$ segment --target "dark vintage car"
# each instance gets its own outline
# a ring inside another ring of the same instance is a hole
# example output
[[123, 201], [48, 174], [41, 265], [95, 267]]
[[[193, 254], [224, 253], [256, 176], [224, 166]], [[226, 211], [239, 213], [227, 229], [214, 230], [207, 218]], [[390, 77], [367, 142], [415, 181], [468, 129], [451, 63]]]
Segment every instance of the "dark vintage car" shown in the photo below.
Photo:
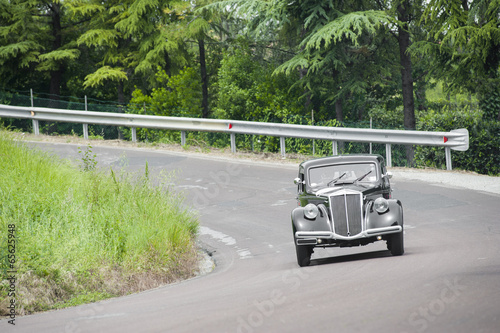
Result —
[[393, 176], [386, 171], [385, 163], [383, 157], [378, 155], [341, 155], [310, 160], [300, 164], [298, 177], [294, 180], [298, 188], [298, 207], [293, 210], [291, 215], [293, 232], [298, 264], [303, 267], [309, 265], [315, 247], [348, 247], [366, 245], [381, 240], [385, 240], [392, 255], [402, 255], [404, 251], [403, 224], [403, 209], [400, 201], [391, 198], [391, 188], [389, 179]]

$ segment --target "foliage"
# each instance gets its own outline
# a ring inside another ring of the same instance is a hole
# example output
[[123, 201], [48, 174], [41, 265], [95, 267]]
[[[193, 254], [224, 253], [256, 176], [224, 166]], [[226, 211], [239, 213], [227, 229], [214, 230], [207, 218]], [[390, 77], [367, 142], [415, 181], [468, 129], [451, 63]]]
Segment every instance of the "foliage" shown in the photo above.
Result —
[[83, 84], [84, 87], [96, 87], [102, 85], [108, 81], [118, 81], [128, 80], [126, 73], [123, 68], [117, 67], [103, 66], [98, 69], [93, 73], [90, 74], [85, 77], [85, 81]]
[[344, 40], [350, 40], [356, 48], [362, 46], [361, 38], [364, 33], [375, 35], [378, 29], [382, 28], [390, 23], [394, 23], [392, 18], [382, 11], [366, 10], [368, 11], [354, 12], [343, 15], [325, 25], [307, 39], [306, 49], [314, 49], [327, 48], [331, 45]]
[[136, 89], [133, 93], [133, 97], [130, 103], [130, 111], [133, 113], [144, 114], [143, 104], [147, 103], [148, 107], [146, 111], [147, 114], [162, 116], [182, 116], [199, 117], [201, 112], [201, 94], [200, 83], [197, 72], [194, 68], [186, 67], [178, 72], [179, 74], [170, 76], [163, 70], [159, 68], [156, 79], [160, 88], [154, 88], [149, 96], [144, 94], [141, 89]]
[[[430, 72], [433, 76], [447, 81], [450, 88], [455, 91], [466, 90], [473, 93], [477, 93], [480, 100], [489, 100], [492, 95], [499, 95], [500, 77], [500, 3], [496, 0], [488, 1], [433, 0], [426, 6], [422, 20], [428, 27], [429, 35], [427, 39], [416, 44], [412, 49], [412, 53], [431, 57]], [[498, 106], [495, 111], [486, 108], [484, 116], [488, 119], [500, 119], [500, 110]], [[491, 101], [485, 101], [484, 104], [491, 104]]]
[[[139, 89], [134, 90], [127, 112], [139, 114], [145, 114], [161, 116], [201, 117], [202, 95], [200, 87], [201, 83], [198, 77], [198, 73], [194, 68], [186, 67], [178, 72], [179, 74], [170, 76], [163, 70], [159, 67], [156, 78], [159, 88], [154, 88], [150, 95], [146, 95]], [[137, 132], [138, 137], [143, 140], [158, 140], [162, 139], [173, 140], [177, 140], [180, 134], [169, 131], [152, 131], [148, 129], [138, 129]]]
[[[443, 109], [438, 111], [431, 111], [419, 119], [418, 126], [418, 130], [435, 131], [448, 131], [459, 128], [468, 128], [470, 141], [468, 150], [464, 152], [458, 151], [453, 151], [452, 156], [453, 164], [453, 168], [467, 170], [477, 172], [483, 174], [496, 175], [500, 175], [500, 154], [498, 154], [500, 143], [500, 122], [490, 121], [483, 120], [479, 111], [474, 111], [467, 108], [464, 110], [452, 110], [448, 107], [443, 107]], [[443, 168], [446, 164], [444, 149], [440, 147], [421, 147], [416, 148], [416, 161], [418, 166]]]
[[51, 94], [59, 94], [65, 68], [75, 63], [80, 56], [80, 52], [75, 42], [78, 33], [73, 22], [67, 12], [67, 2], [30, 0], [0, 1], [0, 75], [2, 79], [0, 85], [8, 87], [22, 87], [29, 83], [41, 87], [40, 81], [49, 79], [50, 83], [49, 87]]
[[294, 80], [284, 75], [272, 75], [274, 70], [273, 65], [260, 65], [252, 59], [251, 50], [243, 47], [227, 53], [221, 63], [218, 80], [218, 105], [214, 113], [217, 118], [241, 120], [254, 120], [270, 122], [281, 122], [288, 116], [300, 114], [302, 109], [292, 87]]
[[[79, 171], [68, 163], [43, 153], [29, 149], [19, 142], [14, 143], [3, 130], [0, 134], [0, 154], [5, 162], [0, 165], [0, 228], [7, 231], [7, 225], [16, 224], [16, 269], [19, 282], [23, 287], [17, 296], [19, 314], [59, 307], [66, 302], [74, 305], [86, 301], [84, 295], [94, 293], [99, 289], [99, 295], [92, 296], [92, 300], [134, 292], [192, 274], [196, 257], [193, 240], [197, 231], [198, 223], [195, 217], [180, 204], [184, 200], [165, 185], [168, 179], [158, 185], [151, 184], [146, 176], [135, 176], [118, 173], [113, 170], [107, 173], [97, 170]], [[2, 276], [6, 276], [7, 247], [3, 245], [0, 249], [0, 267]], [[2, 282], [0, 289], [1, 315], [7, 308], [7, 286]], [[2, 244], [6, 244], [4, 232]]]
[[[483, 87], [478, 95], [480, 99], [479, 103], [480, 109], [484, 112], [484, 116], [485, 120], [495, 120], [500, 121], [500, 90], [497, 83]], [[500, 83], [500, 79], [498, 82]]]
[[82, 85], [86, 88], [103, 86], [106, 83], [115, 81], [119, 87], [124, 81], [128, 80], [128, 74], [127, 70], [130, 66], [132, 61], [132, 54], [133, 48], [137, 46], [125, 37], [123, 32], [114, 28], [118, 20], [125, 15], [124, 12], [131, 3], [127, 2], [124, 3], [113, 1], [105, 3], [94, 1], [76, 2], [71, 5], [71, 12], [77, 17], [81, 17], [89, 21], [87, 29], [81, 33], [76, 43], [81, 47], [86, 47], [96, 53], [98, 57], [97, 61], [90, 70], [93, 71], [86, 75]]
[[386, 108], [383, 104], [377, 104], [373, 105], [369, 111], [370, 118], [375, 119], [377, 128], [388, 129], [403, 129], [403, 112], [402, 107], [397, 107], [393, 109]]
[[92, 151], [92, 145], [88, 144], [86, 149], [82, 151], [81, 147], [78, 147], [78, 153], [82, 155], [81, 159], [82, 161], [82, 169], [87, 172], [90, 171], [94, 171], [96, 167], [97, 163], [96, 159], [97, 155]]

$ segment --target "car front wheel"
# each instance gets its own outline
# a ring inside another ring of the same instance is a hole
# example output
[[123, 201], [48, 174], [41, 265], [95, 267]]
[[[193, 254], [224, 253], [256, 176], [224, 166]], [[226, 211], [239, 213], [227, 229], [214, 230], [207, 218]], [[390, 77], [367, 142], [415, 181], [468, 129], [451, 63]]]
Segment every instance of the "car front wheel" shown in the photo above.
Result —
[[396, 234], [392, 234], [388, 240], [387, 241], [387, 246], [389, 250], [390, 250], [392, 255], [396, 256], [401, 255], [404, 253], [404, 234], [402, 230], [401, 232], [400, 232]]
[[311, 256], [313, 252], [313, 248], [312, 246], [304, 245], [299, 245], [295, 244], [298, 265], [301, 267], [308, 266], [310, 263]]

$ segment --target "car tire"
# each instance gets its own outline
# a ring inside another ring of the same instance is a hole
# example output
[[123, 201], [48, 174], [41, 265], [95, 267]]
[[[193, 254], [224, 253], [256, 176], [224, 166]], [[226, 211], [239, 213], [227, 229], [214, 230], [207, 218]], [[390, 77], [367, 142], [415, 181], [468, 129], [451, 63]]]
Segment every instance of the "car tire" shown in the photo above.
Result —
[[295, 244], [298, 265], [301, 267], [309, 266], [312, 253], [313, 253], [313, 247], [311, 246], [303, 245], [299, 245]]
[[390, 250], [392, 255], [397, 256], [404, 254], [404, 233], [402, 230], [401, 232], [391, 235], [387, 242], [387, 246], [389, 250]]

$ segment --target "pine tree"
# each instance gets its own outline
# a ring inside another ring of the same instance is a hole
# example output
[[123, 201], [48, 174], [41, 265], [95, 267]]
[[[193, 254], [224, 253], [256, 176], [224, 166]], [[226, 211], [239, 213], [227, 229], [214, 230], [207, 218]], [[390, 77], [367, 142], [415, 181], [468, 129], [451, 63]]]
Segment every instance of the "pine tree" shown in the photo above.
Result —
[[170, 75], [174, 69], [178, 70], [187, 64], [188, 54], [183, 44], [167, 34], [167, 27], [179, 18], [172, 12], [171, 8], [174, 3], [184, 1], [154, 0], [134, 0], [101, 2], [96, 0], [88, 0], [79, 3], [73, 7], [73, 12], [91, 18], [89, 30], [82, 34], [78, 40], [78, 45], [85, 45], [101, 56], [98, 68], [85, 78], [84, 86], [88, 88], [102, 86], [110, 82], [115, 82], [117, 89], [119, 103], [126, 103], [125, 91], [132, 91], [135, 82], [147, 82], [148, 88], [154, 86], [154, 80], [157, 69], [161, 67]]
[[49, 93], [55, 98], [60, 95], [64, 71], [68, 64], [77, 60], [80, 54], [75, 42], [75, 24], [67, 14], [67, 6], [68, 2], [31, 0], [0, 1], [0, 73], [4, 86], [17, 87], [19, 71], [43, 81], [47, 76], [49, 80]]
[[500, 0], [476, 0], [472, 1], [452, 0], [431, 0], [427, 5], [422, 22], [429, 32], [427, 41], [423, 41], [415, 45], [412, 49], [412, 53], [430, 57], [432, 60], [430, 70], [430, 74], [437, 78], [446, 80], [449, 89], [457, 91], [464, 89], [469, 92], [477, 94], [486, 119], [495, 119], [500, 120]]

